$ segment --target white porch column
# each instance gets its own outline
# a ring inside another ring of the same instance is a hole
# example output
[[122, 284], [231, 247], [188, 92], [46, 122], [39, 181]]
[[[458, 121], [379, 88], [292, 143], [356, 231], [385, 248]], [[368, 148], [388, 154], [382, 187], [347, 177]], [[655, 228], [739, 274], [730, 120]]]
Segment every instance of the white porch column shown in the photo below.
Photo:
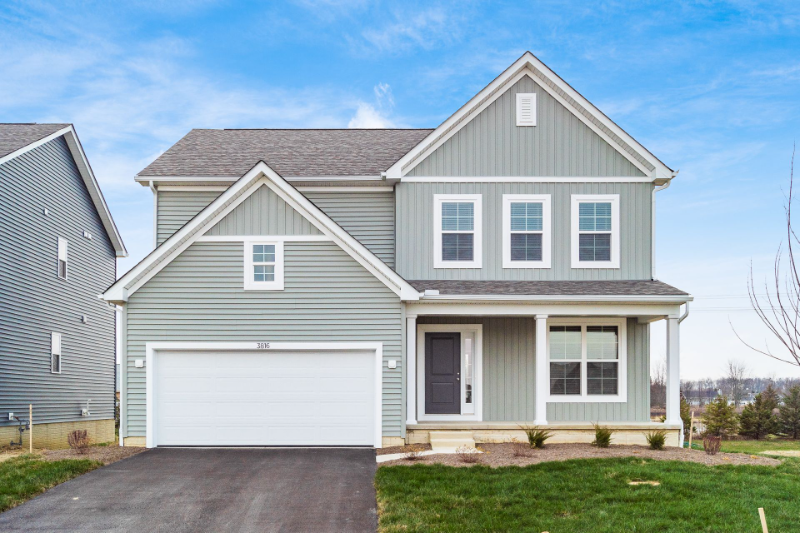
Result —
[[416, 376], [417, 372], [416, 368], [417, 354], [417, 315], [406, 315], [406, 363], [407, 403], [406, 407], [407, 415], [406, 425], [417, 423], [416, 393], [417, 389]]
[[535, 417], [534, 424], [539, 425], [543, 425], [547, 424], [546, 408], [546, 397], [549, 390], [549, 386], [547, 362], [547, 315], [536, 315], [535, 352]]
[[667, 341], [667, 372], [666, 395], [666, 423], [671, 424], [681, 424], [680, 411], [680, 370], [679, 327], [679, 318], [670, 318], [667, 318], [667, 329], [666, 333]]

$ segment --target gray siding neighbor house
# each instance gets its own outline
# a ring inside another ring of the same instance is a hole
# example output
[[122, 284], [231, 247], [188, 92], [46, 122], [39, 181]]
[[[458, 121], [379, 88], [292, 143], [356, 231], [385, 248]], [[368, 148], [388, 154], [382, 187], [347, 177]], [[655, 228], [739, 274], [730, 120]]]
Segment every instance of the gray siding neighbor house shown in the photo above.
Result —
[[127, 254], [72, 126], [68, 124], [0, 124], [0, 280], [0, 443], [8, 443], [19, 436], [13, 415], [27, 421], [31, 403], [33, 407], [34, 446], [57, 448], [67, 447], [67, 433], [75, 429], [87, 429], [94, 442], [114, 441], [115, 337], [115, 309], [98, 297], [116, 278], [116, 258]]
[[[617, 442], [642, 443], [649, 429], [667, 429], [671, 446], [680, 443], [678, 330], [691, 296], [655, 278], [655, 193], [668, 187], [676, 174], [530, 53], [525, 54], [442, 124], [432, 129], [322, 130], [192, 130], [134, 178], [155, 193], [154, 251], [106, 290], [103, 298], [122, 307], [121, 440], [122, 445], [339, 445], [384, 446], [425, 441], [442, 448], [522, 437], [520, 424], [535, 424], [552, 430], [556, 442], [589, 442], [595, 421], [615, 428]], [[649, 410], [650, 324], [664, 320], [668, 328], [668, 406], [666, 422], [651, 422]]]

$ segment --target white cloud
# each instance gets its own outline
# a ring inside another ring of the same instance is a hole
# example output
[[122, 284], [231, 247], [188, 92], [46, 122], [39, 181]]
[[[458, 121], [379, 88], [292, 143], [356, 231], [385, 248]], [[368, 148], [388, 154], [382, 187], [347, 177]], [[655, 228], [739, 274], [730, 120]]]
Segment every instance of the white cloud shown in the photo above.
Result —
[[356, 113], [348, 123], [348, 128], [390, 128], [395, 126], [393, 122], [384, 116], [370, 104], [359, 102]]
[[397, 54], [416, 48], [428, 50], [444, 45], [450, 45], [460, 41], [463, 35], [464, 21], [458, 13], [464, 12], [454, 9], [444, 9], [437, 7], [424, 10], [411, 9], [393, 12], [391, 16], [392, 20], [385, 24], [363, 30], [359, 38], [349, 38], [349, 43], [359, 50]]

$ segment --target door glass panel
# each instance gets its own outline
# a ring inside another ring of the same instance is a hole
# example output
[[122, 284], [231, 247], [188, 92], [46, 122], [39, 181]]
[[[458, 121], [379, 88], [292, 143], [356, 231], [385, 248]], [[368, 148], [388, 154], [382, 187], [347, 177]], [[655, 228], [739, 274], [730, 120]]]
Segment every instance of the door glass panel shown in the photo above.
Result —
[[471, 338], [465, 338], [465, 367], [464, 371], [465, 387], [465, 404], [472, 404], [473, 399], [473, 367], [474, 363], [473, 346], [473, 342]]

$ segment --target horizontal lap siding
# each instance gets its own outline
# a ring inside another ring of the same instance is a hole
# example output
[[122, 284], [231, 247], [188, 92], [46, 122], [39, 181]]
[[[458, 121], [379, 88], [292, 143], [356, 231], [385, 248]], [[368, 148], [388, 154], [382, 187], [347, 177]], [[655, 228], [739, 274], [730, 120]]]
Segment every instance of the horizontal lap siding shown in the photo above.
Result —
[[[115, 280], [115, 252], [65, 141], [62, 136], [0, 165], [0, 203], [3, 207], [0, 229], [0, 414], [0, 426], [13, 425], [7, 419], [8, 411], [27, 417], [29, 403], [34, 405], [34, 419], [43, 424], [85, 420], [79, 412], [91, 398], [90, 421], [113, 418], [115, 382], [115, 311], [97, 297]], [[62, 333], [62, 374], [50, 373], [51, 332]], [[68, 280], [57, 278], [57, 240], [60, 235], [68, 240]], [[91, 241], [83, 236], [84, 230], [92, 234]], [[88, 316], [88, 324], [82, 324], [81, 315]]]
[[221, 191], [157, 191], [157, 243], [160, 244], [166, 240], [221, 194]]
[[[397, 201], [397, 272], [406, 279], [544, 280], [572, 280], [651, 279], [651, 223], [652, 183], [436, 183], [429, 183], [401, 183], [396, 187]], [[551, 194], [552, 218], [552, 269], [504, 269], [502, 263], [502, 198], [503, 194]], [[435, 194], [481, 194], [483, 214], [483, 269], [433, 269], [433, 200]], [[620, 269], [571, 269], [571, 198], [572, 194], [620, 194]]]
[[266, 186], [261, 186], [206, 233], [206, 235], [320, 235], [320, 231], [298, 212], [281, 199], [277, 194]]
[[145, 374], [143, 368], [135, 368], [134, 360], [145, 358], [145, 343], [155, 341], [205, 341], [228, 342], [257, 341], [290, 342], [383, 342], [384, 360], [398, 360], [398, 368], [390, 371], [384, 363], [383, 388], [383, 435], [401, 436], [402, 410], [401, 306], [397, 297], [347, 254], [331, 242], [286, 242], [285, 247], [285, 291], [243, 291], [243, 243], [195, 243], [133, 295], [127, 306], [127, 436], [143, 436], [145, 432]]
[[[413, 176], [644, 176], [639, 169], [530, 78], [525, 76], [408, 173]], [[516, 127], [516, 93], [537, 93], [537, 125], [532, 127]]]
[[393, 191], [367, 192], [321, 192], [304, 192], [305, 196], [345, 230], [390, 267], [394, 268], [395, 240], [395, 204]]

